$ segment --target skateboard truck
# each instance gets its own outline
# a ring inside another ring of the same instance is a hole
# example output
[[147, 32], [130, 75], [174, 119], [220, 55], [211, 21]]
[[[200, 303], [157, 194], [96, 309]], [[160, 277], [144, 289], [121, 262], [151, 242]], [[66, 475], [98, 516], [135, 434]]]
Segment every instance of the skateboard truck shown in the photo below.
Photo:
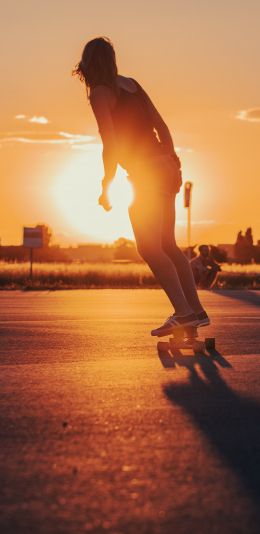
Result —
[[206, 350], [210, 351], [215, 349], [215, 338], [206, 338], [203, 340], [198, 340], [198, 331], [197, 327], [190, 326], [188, 327], [178, 327], [174, 328], [171, 336], [168, 341], [160, 341], [156, 344], [159, 351], [165, 351], [171, 349], [183, 349], [190, 348], [196, 353], [204, 352]]

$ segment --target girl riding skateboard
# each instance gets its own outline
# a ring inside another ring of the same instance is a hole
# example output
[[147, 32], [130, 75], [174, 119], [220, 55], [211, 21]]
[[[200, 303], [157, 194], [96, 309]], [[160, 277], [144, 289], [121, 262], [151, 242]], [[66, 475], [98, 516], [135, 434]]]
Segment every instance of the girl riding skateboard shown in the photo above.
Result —
[[168, 297], [173, 307], [173, 312], [159, 327], [152, 330], [151, 334], [155, 336], [169, 335], [176, 327], [203, 326], [209, 324], [209, 319], [199, 300], [189, 261], [177, 245], [174, 234], [175, 218], [175, 198], [182, 184], [181, 163], [176, 153], [168, 127], [142, 86], [133, 78], [118, 74], [115, 53], [112, 43], [107, 37], [98, 37], [89, 41], [85, 46], [80, 60], [73, 72], [85, 83], [88, 98], [97, 122], [103, 145], [103, 154], [104, 176], [102, 182], [102, 192], [99, 198], [99, 203], [106, 211], [111, 209], [108, 197], [108, 188], [115, 175], [118, 164], [126, 170], [134, 191], [134, 199], [129, 208], [129, 215], [136, 241], [138, 252], [148, 265]]

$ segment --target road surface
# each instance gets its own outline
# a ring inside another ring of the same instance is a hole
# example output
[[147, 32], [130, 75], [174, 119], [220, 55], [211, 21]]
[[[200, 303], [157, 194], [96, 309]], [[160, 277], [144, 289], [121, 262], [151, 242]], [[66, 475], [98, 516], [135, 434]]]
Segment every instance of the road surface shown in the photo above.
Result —
[[170, 356], [170, 366], [158, 354], [155, 339], [150, 336], [150, 330], [159, 325], [171, 312], [168, 301], [161, 290], [100, 290], [41, 292], [0, 292], [1, 313], [0, 348], [1, 374], [1, 447], [0, 526], [2, 534], [72, 534], [109, 532], [116, 534], [191, 533], [258, 533], [260, 521], [259, 503], [260, 485], [260, 293], [252, 291], [200, 292], [201, 298], [213, 323], [201, 333], [217, 338], [217, 352], [211, 355], [192, 356], [188, 354]]

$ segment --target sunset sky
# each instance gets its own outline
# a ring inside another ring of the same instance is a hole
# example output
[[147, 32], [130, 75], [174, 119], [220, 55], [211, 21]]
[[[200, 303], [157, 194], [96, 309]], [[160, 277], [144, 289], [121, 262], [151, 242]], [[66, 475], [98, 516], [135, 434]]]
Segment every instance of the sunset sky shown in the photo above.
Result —
[[[111, 192], [113, 210], [107, 213], [97, 204], [103, 172], [102, 148], [97, 126], [83, 84], [71, 76], [71, 70], [80, 58], [85, 43], [96, 36], [108, 36], [114, 44], [119, 73], [137, 79], [148, 93], [171, 131], [176, 149], [181, 159], [184, 179], [194, 183], [192, 211], [192, 243], [233, 243], [238, 231], [252, 225], [255, 243], [260, 237], [260, 71], [259, 65], [260, 37], [260, 0], [220, 0], [214, 3], [203, 0], [132, 0], [128, 2], [116, 0], [44, 0], [0, 0], [1, 14], [1, 63], [0, 74], [1, 110], [0, 155], [1, 177], [0, 214], [0, 236], [2, 244], [21, 244], [23, 227], [45, 222], [52, 227], [56, 242], [71, 243], [90, 241], [112, 241], [121, 236], [133, 237], [127, 212], [130, 190], [123, 170], [119, 167]], [[183, 191], [180, 191], [177, 203], [177, 237], [181, 245], [186, 244], [186, 212], [183, 206]]]

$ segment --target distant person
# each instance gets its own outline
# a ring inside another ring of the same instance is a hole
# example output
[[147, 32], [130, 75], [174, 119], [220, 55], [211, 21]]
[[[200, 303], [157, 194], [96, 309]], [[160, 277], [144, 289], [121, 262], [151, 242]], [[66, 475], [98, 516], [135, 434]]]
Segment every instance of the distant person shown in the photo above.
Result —
[[89, 100], [96, 119], [103, 144], [103, 153], [104, 176], [102, 182], [102, 192], [98, 203], [107, 211], [111, 209], [108, 196], [108, 188], [115, 175], [118, 164], [126, 170], [134, 191], [134, 199], [128, 210], [136, 241], [138, 252], [147, 263], [167, 295], [174, 309], [162, 326], [151, 331], [151, 335], [167, 335], [175, 328], [181, 326], [201, 326], [209, 324], [209, 319], [200, 302], [189, 262], [176, 243], [174, 234], [175, 216], [175, 198], [182, 184], [181, 163], [175, 151], [169, 129], [146, 92], [135, 79], [118, 73], [114, 48], [108, 37], [98, 37], [89, 41], [85, 46], [80, 60], [73, 72], [85, 83]]
[[190, 263], [194, 277], [197, 287], [204, 289], [209, 289], [213, 288], [215, 284], [217, 279], [218, 273], [221, 269], [219, 265], [210, 256], [210, 251], [208, 245], [201, 245], [199, 248], [199, 255], [191, 260]]

